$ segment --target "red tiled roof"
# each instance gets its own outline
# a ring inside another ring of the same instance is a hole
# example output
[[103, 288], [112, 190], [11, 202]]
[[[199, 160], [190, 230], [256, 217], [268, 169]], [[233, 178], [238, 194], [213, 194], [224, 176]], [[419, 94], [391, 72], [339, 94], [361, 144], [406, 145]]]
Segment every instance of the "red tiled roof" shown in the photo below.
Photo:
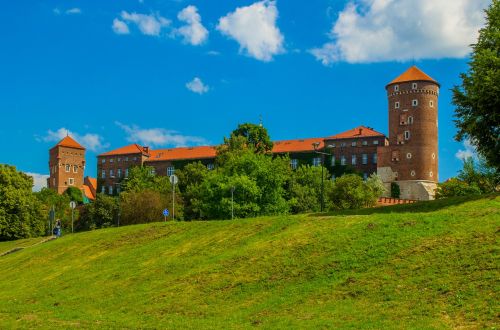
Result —
[[310, 138], [306, 139], [287, 140], [279, 141], [274, 142], [274, 146], [272, 152], [276, 153], [303, 152], [314, 151], [313, 143], [319, 143], [318, 149], [324, 148], [324, 138]]
[[373, 137], [382, 137], [385, 135], [381, 133], [376, 131], [371, 128], [363, 126], [360, 126], [353, 129], [334, 135], [327, 138], [328, 139], [343, 139], [352, 138]]
[[85, 185], [83, 185], [82, 188], [83, 192], [88, 199], [94, 200], [95, 198], [95, 197], [92, 192], [89, 186]]
[[196, 147], [184, 147], [178, 148], [166, 149], [150, 150], [150, 157], [147, 161], [160, 161], [171, 160], [192, 159], [215, 158], [216, 154], [216, 148], [212, 146], [200, 146]]
[[86, 178], [88, 182], [91, 186], [92, 189], [93, 187], [93, 190], [97, 190], [97, 180], [96, 178], [88, 177]]
[[66, 136], [60, 141], [56, 144], [56, 146], [60, 146], [73, 148], [85, 150], [86, 149], [82, 146], [72, 138], [70, 136]]
[[126, 146], [104, 153], [101, 154], [98, 156], [124, 155], [127, 154], [136, 154], [140, 153], [144, 154], [148, 154], [143, 147], [137, 144], [132, 144], [127, 146]]
[[396, 78], [387, 85], [388, 86], [392, 84], [405, 82], [414, 81], [429, 81], [438, 84], [435, 80], [426, 74], [418, 68], [416, 66], [412, 66], [406, 71], [398, 77]]

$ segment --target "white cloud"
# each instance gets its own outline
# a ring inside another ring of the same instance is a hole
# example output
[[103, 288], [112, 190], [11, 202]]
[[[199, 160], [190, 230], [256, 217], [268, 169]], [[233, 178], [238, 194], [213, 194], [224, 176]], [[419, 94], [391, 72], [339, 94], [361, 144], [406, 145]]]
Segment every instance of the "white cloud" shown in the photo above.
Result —
[[221, 54], [220, 52], [216, 51], [211, 50], [213, 51], [209, 51], [205, 54], [212, 56], [217, 56]]
[[[120, 15], [122, 20], [121, 22], [125, 24], [127, 22], [136, 24], [142, 34], [152, 36], [159, 36], [163, 28], [168, 27], [171, 23], [171, 21], [163, 17], [158, 14], [153, 14], [149, 15], [134, 13], [129, 13], [123, 10]], [[113, 29], [115, 33], [119, 33], [115, 28], [115, 20], [113, 24]], [[124, 31], [123, 26], [121, 26], [121, 31]]]
[[25, 172], [25, 174], [32, 177], [33, 178], [34, 184], [32, 190], [36, 192], [40, 191], [42, 188], [46, 188], [47, 186], [47, 180], [49, 177], [49, 175], [40, 174], [36, 173], [29, 172]]
[[115, 18], [113, 21], [112, 27], [113, 31], [117, 34], [128, 34], [130, 33], [129, 29], [127, 25], [124, 21], [118, 20], [120, 19]]
[[115, 122], [117, 126], [123, 129], [127, 134], [127, 141], [134, 143], [139, 143], [143, 145], [156, 146], [167, 146], [181, 147], [194, 144], [196, 145], [207, 144], [206, 140], [200, 137], [182, 135], [175, 131], [159, 128], [143, 129], [135, 125], [126, 125], [119, 122]]
[[65, 13], [69, 15], [74, 14], [79, 14], [81, 13], [81, 9], [79, 8], [72, 8], [65, 11]]
[[245, 53], [250, 56], [262, 61], [268, 61], [272, 60], [273, 56], [284, 52], [283, 44], [284, 38], [276, 24], [278, 16], [278, 11], [275, 1], [264, 0], [245, 7], [240, 7], [225, 16], [220, 18], [217, 28], [221, 33], [236, 40], [240, 45], [240, 53]]
[[203, 43], [207, 40], [208, 36], [208, 30], [202, 25], [201, 20], [201, 16], [199, 15], [197, 7], [190, 5], [185, 8], [179, 12], [177, 18], [181, 21], [187, 24], [177, 29], [176, 32], [184, 37], [184, 42], [193, 45], [199, 45]]
[[55, 8], [54, 7], [53, 12], [55, 15], [60, 15], [61, 13], [60, 9], [59, 8]]
[[479, 29], [484, 23], [484, 10], [489, 4], [491, 0], [397, 0], [352, 0], [340, 13], [329, 34], [331, 41], [326, 43], [321, 47], [309, 50], [317, 59], [326, 65], [341, 61], [352, 63], [361, 63], [391, 61], [404, 61], [418, 59], [457, 58], [465, 57], [470, 51], [469, 45], [476, 41]]
[[63, 127], [55, 131], [49, 129], [46, 135], [42, 137], [37, 137], [37, 141], [50, 142], [58, 142], [62, 139], [68, 135], [75, 139], [79, 143], [86, 148], [92, 151], [98, 151], [109, 147], [109, 143], [104, 143], [103, 137], [97, 134], [91, 133], [87, 133], [83, 135], [77, 134], [79, 133], [72, 132], [67, 129]]
[[463, 143], [465, 149], [459, 149], [456, 153], [455, 155], [459, 160], [464, 161], [469, 158], [472, 158], [477, 159], [477, 151], [475, 147], [470, 141], [471, 140], [465, 140]]
[[187, 83], [186, 84], [186, 88], [195, 93], [202, 94], [203, 94], [209, 91], [209, 86], [203, 83], [203, 82], [200, 78], [196, 77], [193, 80]]

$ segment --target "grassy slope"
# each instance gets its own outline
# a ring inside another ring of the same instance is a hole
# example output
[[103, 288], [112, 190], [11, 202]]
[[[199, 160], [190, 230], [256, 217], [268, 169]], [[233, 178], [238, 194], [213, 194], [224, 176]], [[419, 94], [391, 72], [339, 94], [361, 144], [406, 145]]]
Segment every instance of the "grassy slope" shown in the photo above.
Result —
[[383, 208], [340, 215], [318, 216], [313, 215], [270, 217], [246, 220], [140, 225], [76, 234], [26, 249], [0, 258], [0, 327], [80, 327], [239, 328], [258, 326], [269, 328], [409, 328], [494, 327], [498, 321], [499, 282], [498, 235], [500, 224], [500, 196], [466, 202], [462, 199]]

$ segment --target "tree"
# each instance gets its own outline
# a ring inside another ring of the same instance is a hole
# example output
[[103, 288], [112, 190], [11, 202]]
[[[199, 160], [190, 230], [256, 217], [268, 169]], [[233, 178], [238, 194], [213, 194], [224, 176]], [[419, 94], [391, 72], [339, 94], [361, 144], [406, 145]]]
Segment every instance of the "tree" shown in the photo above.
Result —
[[333, 188], [330, 194], [330, 199], [335, 209], [356, 209], [374, 206], [378, 198], [383, 191], [380, 188], [379, 178], [373, 177], [369, 181], [365, 182], [363, 180], [359, 175], [352, 174], [348, 174], [335, 179]]
[[[121, 193], [120, 198], [121, 214], [120, 219], [120, 223], [124, 225], [146, 223], [163, 221], [162, 211], [168, 207], [171, 211], [172, 201], [171, 196], [152, 190], [144, 190], [140, 191], [131, 191]], [[179, 197], [176, 201], [176, 206], [175, 215], [176, 219], [182, 219], [182, 204]]]
[[74, 201], [78, 203], [83, 203], [83, 194], [81, 190], [75, 187], [68, 187], [65, 192], [65, 194], [69, 196], [70, 200], [70, 201]]
[[[322, 171], [320, 166], [301, 165], [293, 172], [291, 181], [289, 187], [289, 196], [291, 209], [293, 213], [314, 212], [320, 211], [321, 207], [321, 175]], [[324, 192], [325, 200], [330, 193], [334, 183], [330, 179], [328, 170], [324, 170], [323, 174]]]
[[270, 154], [273, 147], [273, 143], [270, 138], [266, 129], [262, 126], [248, 123], [238, 125], [238, 128], [231, 133], [229, 138], [224, 138], [224, 143], [217, 148], [218, 164], [222, 164], [225, 159], [224, 155], [229, 152], [237, 153], [238, 152], [242, 152], [246, 150], [251, 150], [256, 153], [261, 154]]
[[466, 183], [470, 186], [474, 185], [480, 189], [481, 193], [488, 193], [495, 192], [500, 183], [500, 172], [496, 172], [493, 168], [487, 166], [484, 160], [480, 159], [476, 162], [472, 156], [464, 160], [463, 169], [459, 171], [458, 179]]
[[461, 75], [462, 82], [461, 86], [455, 86], [453, 90], [453, 102], [456, 107], [455, 114], [458, 131], [455, 138], [459, 141], [469, 139], [476, 147], [480, 155], [484, 156], [489, 166], [494, 167], [498, 173], [500, 169], [500, 50], [500, 0], [493, 0], [491, 6], [486, 11], [486, 26], [480, 30], [478, 42], [472, 46], [472, 54], [468, 72]]
[[184, 220], [201, 219], [200, 201], [197, 198], [200, 187], [202, 183], [208, 175], [209, 171], [205, 165], [200, 162], [190, 163], [180, 170], [176, 171], [176, 173], [179, 179], [179, 189], [182, 195], [184, 202]]
[[21, 238], [41, 236], [45, 233], [46, 225], [46, 217], [44, 216], [42, 206], [40, 202], [32, 193], [33, 181], [32, 177], [18, 171], [12, 166], [0, 164], [0, 241], [7, 240], [11, 240]]
[[477, 185], [473, 184], [469, 184], [466, 182], [456, 178], [452, 178], [442, 183], [438, 184], [438, 188], [436, 190], [435, 198], [438, 199], [459, 196], [477, 195], [481, 194], [481, 189]]
[[99, 228], [103, 228], [113, 226], [117, 224], [117, 218], [119, 210], [119, 207], [117, 198], [103, 194], [97, 194], [96, 198], [93, 203], [87, 204], [82, 208], [79, 219], [76, 224], [77, 230], [91, 230]]
[[60, 219], [64, 228], [70, 227], [71, 221], [71, 210], [69, 206], [71, 199], [70, 194], [59, 194], [55, 191], [51, 189], [47, 188], [41, 188], [43, 189], [39, 192], [34, 193], [35, 197], [41, 202], [44, 215], [48, 215], [51, 209], [53, 208], [55, 212], [55, 219], [53, 220]]

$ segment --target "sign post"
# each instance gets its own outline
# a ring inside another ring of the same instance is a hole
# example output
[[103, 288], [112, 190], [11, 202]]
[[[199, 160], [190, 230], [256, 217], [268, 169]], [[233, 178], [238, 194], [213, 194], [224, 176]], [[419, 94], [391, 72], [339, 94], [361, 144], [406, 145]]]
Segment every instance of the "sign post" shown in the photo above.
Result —
[[72, 227], [72, 234], [74, 231], [74, 210], [76, 207], [76, 203], [75, 201], [71, 201], [70, 203], [70, 207], [72, 210], [72, 219], [71, 217], [72, 221], [71, 223]]
[[178, 178], [176, 175], [172, 175], [169, 177], [172, 188], [172, 201], [173, 199], [172, 208], [172, 220], [175, 220], [175, 186], [178, 182]]

